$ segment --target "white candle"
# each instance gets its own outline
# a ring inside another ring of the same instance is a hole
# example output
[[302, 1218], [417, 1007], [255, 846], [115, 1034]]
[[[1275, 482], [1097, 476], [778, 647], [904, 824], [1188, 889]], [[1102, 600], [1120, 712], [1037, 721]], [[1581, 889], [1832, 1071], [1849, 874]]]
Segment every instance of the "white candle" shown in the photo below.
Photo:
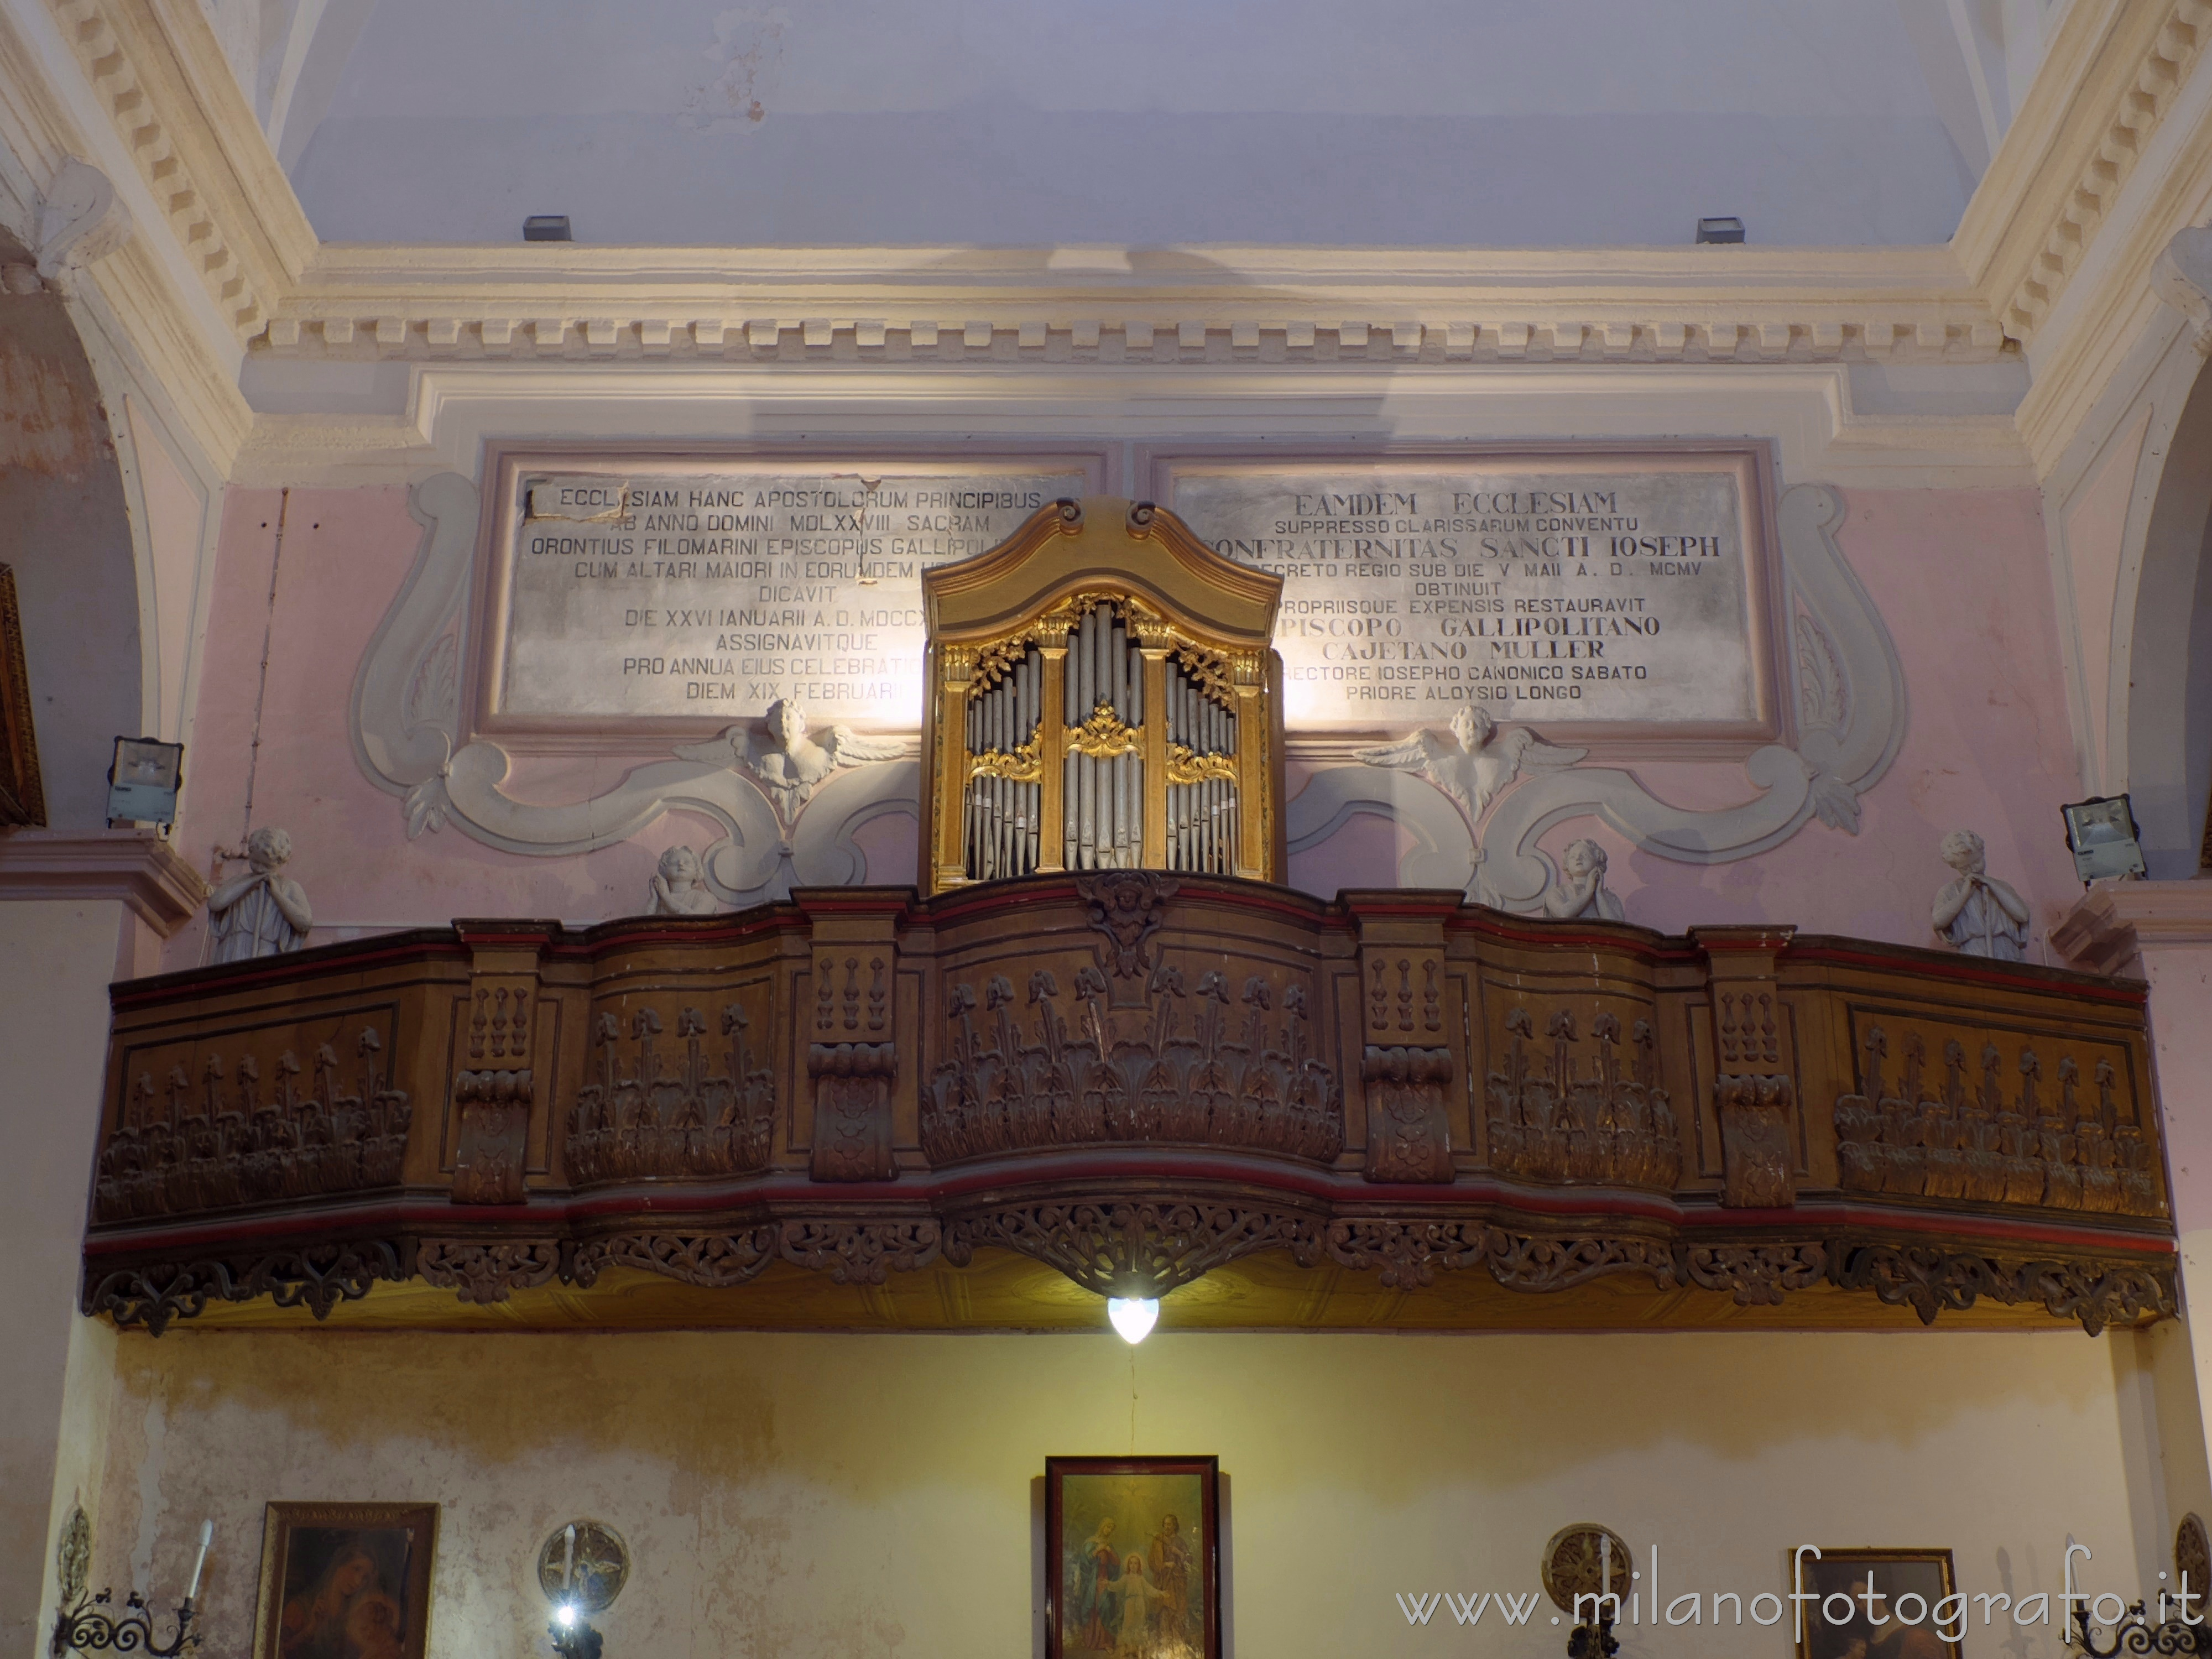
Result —
[[185, 1598], [188, 1602], [196, 1599], [202, 1577], [205, 1560], [212, 1540], [213, 1528], [211, 1520], [204, 1520], [199, 1536], [198, 1549]]
[[564, 1551], [564, 1561], [562, 1583], [564, 1592], [571, 1588], [576, 1532], [574, 1525], [571, 1523], [565, 1528]]
[[[1610, 1570], [1610, 1548], [1611, 1538], [1609, 1533], [1601, 1533], [1601, 1571], [1598, 1591], [1600, 1597], [1610, 1594], [1611, 1574]], [[1602, 1601], [1597, 1603], [1597, 1611], [1602, 1611]]]

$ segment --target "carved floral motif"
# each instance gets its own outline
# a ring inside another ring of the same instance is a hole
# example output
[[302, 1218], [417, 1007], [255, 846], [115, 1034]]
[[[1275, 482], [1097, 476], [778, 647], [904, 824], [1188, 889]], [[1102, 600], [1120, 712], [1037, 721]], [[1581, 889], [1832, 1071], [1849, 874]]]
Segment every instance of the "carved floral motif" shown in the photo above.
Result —
[[124, 1121], [106, 1140], [97, 1167], [94, 1213], [97, 1222], [118, 1221], [371, 1189], [398, 1183], [411, 1115], [410, 1100], [380, 1070], [381, 1038], [365, 1026], [355, 1042], [359, 1062], [350, 1094], [343, 1092], [335, 1048], [325, 1043], [314, 1051], [313, 1087], [302, 1092], [300, 1061], [289, 1048], [278, 1054], [265, 1086], [259, 1059], [248, 1053], [231, 1070], [216, 1053], [207, 1054], [196, 1085], [180, 1064], [172, 1068], [161, 1104], [150, 1073], [141, 1073], [126, 1102]]
[[658, 1010], [635, 1010], [629, 1023], [637, 1053], [632, 1074], [623, 1077], [617, 1054], [621, 1027], [617, 1014], [603, 1011], [595, 1022], [592, 1042], [599, 1052], [598, 1080], [580, 1089], [569, 1114], [565, 1157], [570, 1181], [579, 1186], [623, 1180], [727, 1176], [759, 1170], [767, 1165], [775, 1127], [773, 1068], [757, 1062], [744, 1033], [750, 1020], [744, 1009], [732, 1002], [721, 1009], [720, 1032], [728, 1042], [721, 1075], [710, 1075], [704, 1049], [705, 1018], [696, 1007], [683, 1007], [678, 1017], [678, 1036], [685, 1051], [674, 1073], [665, 1070], [657, 1042], [664, 1027]]
[[1321, 1221], [1302, 1211], [1246, 1202], [1130, 1200], [1011, 1206], [957, 1219], [945, 1230], [945, 1258], [957, 1267], [967, 1266], [977, 1248], [997, 1245], [1044, 1261], [1084, 1287], [1102, 1295], [1156, 1297], [1238, 1257], [1272, 1249], [1286, 1249], [1302, 1267], [1317, 1263], [1323, 1248]]
[[775, 1228], [769, 1224], [732, 1231], [701, 1233], [662, 1232], [621, 1235], [589, 1240], [574, 1247], [567, 1274], [578, 1285], [589, 1289], [609, 1267], [624, 1267], [653, 1273], [683, 1283], [708, 1288], [727, 1288], [750, 1281], [778, 1259]]
[[359, 1300], [380, 1280], [398, 1281], [409, 1276], [399, 1253], [387, 1240], [374, 1239], [275, 1250], [242, 1260], [216, 1258], [143, 1265], [107, 1273], [88, 1284], [82, 1304], [86, 1315], [109, 1316], [118, 1328], [142, 1326], [158, 1337], [173, 1319], [197, 1317], [212, 1300], [241, 1304], [267, 1295], [277, 1307], [306, 1307], [316, 1320], [325, 1319], [341, 1301]]
[[1588, 1075], [1581, 1073], [1576, 1016], [1565, 1008], [1553, 1012], [1546, 1024], [1552, 1048], [1547, 1063], [1532, 1066], [1529, 1048], [1534, 1039], [1533, 1018], [1525, 1007], [1516, 1006], [1504, 1022], [1510, 1041], [1503, 1069], [1488, 1075], [1490, 1163], [1498, 1174], [1536, 1182], [1600, 1183], [1672, 1191], [1680, 1177], [1681, 1145], [1667, 1091], [1657, 1085], [1652, 1026], [1644, 1018], [1635, 1021], [1630, 1039], [1636, 1054], [1628, 1074], [1620, 1066], [1620, 1021], [1602, 1010], [1590, 1020], [1595, 1050]]
[[416, 1269], [428, 1284], [455, 1289], [461, 1303], [490, 1304], [506, 1301], [514, 1291], [532, 1288], [551, 1280], [559, 1265], [559, 1248], [553, 1240], [424, 1240], [417, 1252]]
[[[1305, 988], [1296, 982], [1280, 989], [1257, 975], [1246, 978], [1234, 1012], [1227, 977], [1217, 971], [1200, 976], [1189, 1031], [1182, 1024], [1190, 1000], [1181, 969], [1163, 963], [1149, 981], [1150, 1004], [1138, 1029], [1127, 1030], [1108, 1006], [1105, 976], [1087, 964], [1074, 975], [1074, 1030], [1058, 1004], [1060, 986], [1054, 972], [1041, 969], [1030, 975], [1027, 1002], [1036, 1012], [1033, 1037], [1016, 1018], [1013, 985], [1001, 975], [986, 983], [980, 1031], [975, 990], [966, 982], [953, 987], [949, 1013], [957, 1024], [951, 1058], [939, 1066], [922, 1103], [921, 1139], [933, 1164], [1024, 1147], [1112, 1141], [1170, 1142], [1259, 1150], [1328, 1162], [1343, 1149], [1342, 1108], [1335, 1078], [1312, 1055]], [[1279, 994], [1285, 1009], [1279, 1024], [1272, 1016]]]
[[1176, 880], [1149, 871], [1118, 871], [1079, 877], [1077, 893], [1088, 907], [1091, 927], [1106, 936], [1111, 952], [1108, 969], [1115, 978], [1135, 977], [1148, 972], [1152, 963], [1147, 944], [1164, 922], [1167, 902], [1180, 890]]
[[[1967, 1083], [1967, 1047], [1954, 1036], [1944, 1042], [1942, 1085], [1931, 1087], [1926, 1078], [1926, 1040], [1916, 1030], [1904, 1035], [1901, 1074], [1893, 1081], [1884, 1076], [1890, 1041], [1882, 1026], [1874, 1025], [1861, 1042], [1865, 1058], [1860, 1092], [1840, 1096], [1834, 1107], [1840, 1182], [1846, 1189], [2146, 1216], [2165, 1213], [2153, 1156], [2136, 1124], [2119, 1119], [2114, 1066], [2100, 1058], [2094, 1074], [2099, 1098], [2094, 1106], [2080, 1101], [2080, 1066], [2069, 1054], [2058, 1060], [2054, 1094], [2042, 1090], [2042, 1058], [2033, 1047], [2021, 1046], [2010, 1065], [1994, 1042], [1981, 1046], [1979, 1084]], [[2008, 1070], [2020, 1079], [2015, 1092], [2005, 1086]]]

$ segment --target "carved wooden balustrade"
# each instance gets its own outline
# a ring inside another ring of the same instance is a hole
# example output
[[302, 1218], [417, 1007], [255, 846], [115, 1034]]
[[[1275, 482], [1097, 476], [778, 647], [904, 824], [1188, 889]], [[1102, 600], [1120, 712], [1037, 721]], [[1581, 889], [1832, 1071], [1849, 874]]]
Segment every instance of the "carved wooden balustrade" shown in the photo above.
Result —
[[1329, 904], [1260, 884], [1130, 871], [977, 885], [924, 901], [906, 890], [829, 889], [726, 918], [633, 920], [572, 933], [552, 923], [476, 921], [119, 985], [85, 1259], [84, 1307], [126, 1325], [261, 1317], [270, 1305], [418, 1323], [445, 1316], [620, 1322], [1065, 1323], [1085, 1315], [1039, 1263], [1091, 1291], [1184, 1294], [1201, 1323], [1544, 1323], [1526, 1292], [1557, 1292], [1561, 1323], [1887, 1322], [1909, 1314], [2133, 1322], [2173, 1310], [2173, 1239], [2139, 984], [1761, 927], [1712, 927], [1675, 939], [1618, 925], [1529, 921], [1425, 892], [1348, 893]]

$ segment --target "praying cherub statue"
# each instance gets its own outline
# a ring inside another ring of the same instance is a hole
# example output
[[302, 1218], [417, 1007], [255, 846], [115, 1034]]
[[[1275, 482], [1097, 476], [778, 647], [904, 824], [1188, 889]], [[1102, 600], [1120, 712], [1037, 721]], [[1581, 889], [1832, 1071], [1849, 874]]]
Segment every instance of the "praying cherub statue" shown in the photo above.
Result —
[[710, 915], [720, 910], [720, 902], [704, 883], [702, 864], [697, 854], [687, 845], [670, 848], [660, 855], [656, 873], [650, 884], [648, 915]]
[[242, 961], [297, 951], [313, 927], [312, 908], [300, 884], [279, 872], [292, 854], [291, 838], [283, 829], [265, 826], [252, 832], [246, 842], [247, 872], [217, 886], [208, 898], [209, 930], [207, 961], [214, 963]]
[[1555, 919], [1626, 920], [1622, 901], [1604, 886], [1608, 858], [1603, 848], [1593, 839], [1583, 838], [1569, 843], [1561, 858], [1561, 878], [1546, 891], [1543, 897], [1544, 914]]
[[1939, 891], [1931, 911], [1934, 929], [1961, 952], [2004, 961], [2025, 961], [2030, 908], [2014, 887], [1985, 873], [1985, 846], [1980, 836], [1963, 829], [1948, 835], [1941, 845], [1941, 856], [1958, 874]]

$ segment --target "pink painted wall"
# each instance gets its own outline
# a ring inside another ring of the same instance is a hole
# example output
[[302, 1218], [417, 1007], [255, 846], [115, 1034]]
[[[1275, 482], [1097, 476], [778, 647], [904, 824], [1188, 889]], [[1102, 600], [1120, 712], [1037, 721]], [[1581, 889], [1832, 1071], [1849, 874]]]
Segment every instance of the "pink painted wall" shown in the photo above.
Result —
[[[1559, 825], [1547, 848], [1590, 833], [1609, 848], [1611, 882], [1634, 921], [1673, 933], [1699, 922], [1773, 921], [1908, 944], [1929, 944], [1928, 907], [1948, 873], [1935, 849], [1949, 830], [1972, 827], [1986, 839], [1993, 872], [2019, 886], [2036, 909], [2036, 960], [2044, 928], [2077, 895], [2057, 807], [2073, 794], [2075, 771], [2038, 492], [2021, 491], [1850, 491], [1840, 542], [1887, 622], [1905, 668], [1910, 722], [1901, 755], [1863, 805], [1856, 837], [1813, 823], [1778, 850], [1734, 864], [1696, 867], [1635, 851], [1595, 821]], [[295, 840], [294, 871], [315, 904], [320, 943], [362, 929], [440, 924], [457, 915], [521, 915], [586, 922], [635, 912], [663, 848], [715, 838], [708, 823], [672, 814], [630, 842], [581, 857], [528, 858], [485, 848], [452, 828], [407, 842], [399, 800], [371, 787], [356, 763], [346, 724], [352, 679], [363, 648], [414, 560], [421, 538], [399, 487], [229, 493], [179, 845], [204, 871], [214, 844], [240, 844], [251, 777], [252, 823], [282, 823]], [[1310, 890], [1393, 884], [1403, 835], [1387, 822], [1362, 817], [1291, 864], [1291, 878]], [[649, 754], [550, 758], [518, 767], [514, 793], [556, 800], [598, 792]], [[1735, 763], [1673, 763], [1638, 769], [1654, 792], [1685, 805], [1723, 805], [1748, 793]], [[911, 819], [879, 820], [860, 837], [872, 879], [903, 883], [914, 878]], [[197, 924], [170, 942], [167, 966], [198, 961], [202, 936]], [[264, 631], [270, 645], [258, 764], [252, 752]], [[274, 627], [268, 608], [276, 561]]]
[[2112, 750], [2107, 729], [2116, 602], [2126, 520], [2151, 411], [2147, 408], [2130, 430], [2121, 437], [2090, 483], [2075, 495], [2066, 515], [2064, 528], [2088, 722], [2083, 742], [2094, 776], [2102, 778]]

